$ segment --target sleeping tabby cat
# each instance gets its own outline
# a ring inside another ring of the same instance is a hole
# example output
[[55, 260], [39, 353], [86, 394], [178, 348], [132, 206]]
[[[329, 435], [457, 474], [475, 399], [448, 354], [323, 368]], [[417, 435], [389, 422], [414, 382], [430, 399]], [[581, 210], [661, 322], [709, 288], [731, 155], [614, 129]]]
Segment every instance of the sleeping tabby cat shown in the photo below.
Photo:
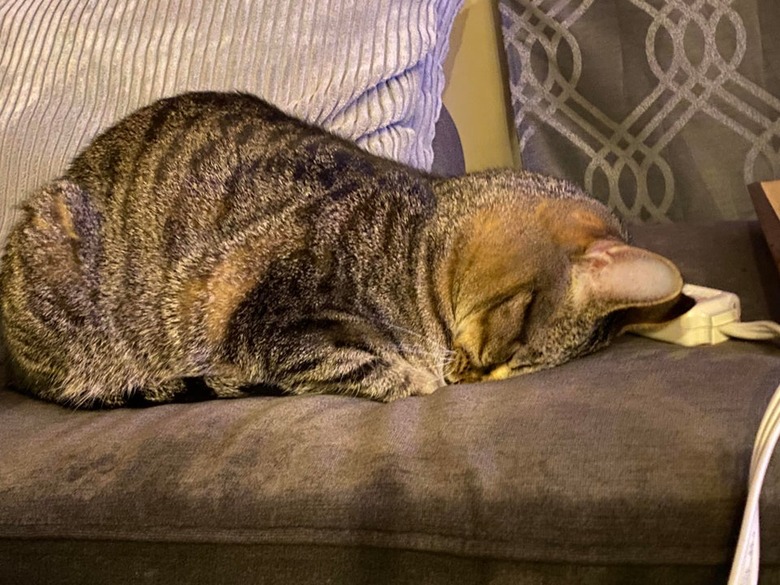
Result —
[[290, 117], [254, 96], [240, 94], [191, 93], [157, 102], [132, 114], [95, 139], [74, 161], [65, 175], [31, 196], [9, 239], [0, 276], [2, 330], [17, 386], [42, 398], [73, 406], [114, 406], [183, 400], [194, 387], [212, 397], [237, 397], [271, 386], [285, 393], [340, 393], [385, 401], [432, 392], [445, 383], [498, 379], [553, 366], [602, 347], [647, 309], [661, 315], [679, 299], [682, 282], [678, 270], [667, 259], [626, 244], [624, 228], [605, 208], [568, 183], [525, 172], [493, 171], [444, 180], [363, 152], [353, 144]]

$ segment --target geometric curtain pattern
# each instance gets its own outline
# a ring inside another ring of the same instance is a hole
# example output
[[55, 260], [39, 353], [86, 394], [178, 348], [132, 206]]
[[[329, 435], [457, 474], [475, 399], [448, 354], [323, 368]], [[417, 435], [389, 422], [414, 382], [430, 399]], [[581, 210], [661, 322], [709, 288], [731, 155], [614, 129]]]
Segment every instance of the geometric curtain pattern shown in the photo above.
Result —
[[744, 185], [752, 181], [780, 177], [780, 0], [499, 0], [510, 79], [510, 89], [524, 168], [572, 179], [623, 217], [635, 221], [706, 220], [754, 217]]

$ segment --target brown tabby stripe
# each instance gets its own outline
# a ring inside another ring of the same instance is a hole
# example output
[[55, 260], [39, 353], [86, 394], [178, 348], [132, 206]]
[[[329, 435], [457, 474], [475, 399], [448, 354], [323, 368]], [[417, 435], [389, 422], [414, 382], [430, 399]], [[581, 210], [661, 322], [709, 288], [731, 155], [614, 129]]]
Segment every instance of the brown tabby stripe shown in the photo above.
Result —
[[289, 117], [255, 97], [242, 94], [195, 93], [161, 101], [118, 123], [73, 161], [69, 174], [30, 197], [25, 219], [12, 234], [0, 277], [0, 307], [13, 360], [39, 394], [68, 404], [126, 404], [131, 393], [148, 402], [170, 401], [199, 390], [188, 387], [204, 383], [216, 397], [235, 397], [267, 384], [289, 393], [338, 392], [385, 400], [432, 392], [444, 382], [467, 382], [553, 366], [603, 345], [615, 331], [606, 302], [584, 303], [598, 256], [583, 255], [590, 242], [601, 237], [596, 252], [654, 262], [676, 283], [674, 271], [662, 261], [617, 243], [623, 232], [607, 211], [568, 184], [522, 172], [489, 172], [441, 180], [359, 150], [355, 145]]

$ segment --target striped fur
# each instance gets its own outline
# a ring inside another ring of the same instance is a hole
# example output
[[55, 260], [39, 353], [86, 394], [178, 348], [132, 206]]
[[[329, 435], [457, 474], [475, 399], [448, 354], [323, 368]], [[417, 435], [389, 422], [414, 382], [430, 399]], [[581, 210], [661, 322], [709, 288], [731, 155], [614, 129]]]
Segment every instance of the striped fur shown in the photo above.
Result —
[[74, 161], [65, 175], [31, 196], [9, 239], [0, 275], [4, 339], [19, 387], [44, 399], [75, 406], [114, 406], [185, 399], [194, 386], [214, 397], [242, 396], [270, 386], [286, 393], [339, 393], [387, 401], [415, 394], [427, 394], [446, 383], [501, 377], [548, 367], [603, 346], [617, 330], [616, 307], [597, 298], [575, 306], [572, 288], [577, 261], [594, 241], [622, 241], [625, 236], [619, 223], [602, 207], [567, 183], [521, 172], [491, 172], [444, 180], [363, 152], [353, 144], [290, 117], [257, 98], [243, 94], [193, 93], [157, 102], [131, 115], [98, 137]]

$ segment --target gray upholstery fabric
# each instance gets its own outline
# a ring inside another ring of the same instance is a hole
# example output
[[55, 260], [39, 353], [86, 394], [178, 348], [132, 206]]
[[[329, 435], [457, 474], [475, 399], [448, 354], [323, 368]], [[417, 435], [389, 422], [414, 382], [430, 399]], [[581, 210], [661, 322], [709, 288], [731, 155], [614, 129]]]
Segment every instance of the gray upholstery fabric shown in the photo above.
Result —
[[442, 105], [439, 119], [436, 123], [434, 141], [433, 139], [434, 159], [431, 168], [432, 173], [442, 176], [457, 176], [465, 173], [465, 161], [459, 134], [454, 122], [446, 107]]
[[511, 92], [524, 167], [576, 181], [627, 219], [652, 221], [754, 218], [754, 212], [743, 186], [752, 181], [780, 178], [780, 44], [777, 33], [780, 28], [780, 4], [775, 0], [708, 0], [700, 3], [683, 0], [618, 0], [543, 2], [528, 0], [500, 0], [500, 7], [510, 75]]
[[[752, 442], [761, 414], [780, 378], [780, 350], [777, 346], [735, 341], [713, 347], [685, 348], [629, 336], [602, 352], [552, 370], [501, 382], [443, 388], [431, 396], [385, 405], [341, 397], [258, 398], [99, 412], [76, 412], [0, 390], [0, 566], [11, 583], [30, 578], [49, 583], [78, 571], [71, 554], [84, 561], [83, 573], [121, 574], [122, 564], [149, 582], [209, 582], [215, 567], [237, 558], [248, 563], [225, 571], [217, 582], [245, 583], [247, 565], [270, 582], [366, 582], [365, 570], [377, 570], [376, 582], [445, 582], [425, 575], [449, 575], [447, 567], [461, 567], [468, 582], [523, 583], [612, 582], [717, 583], [723, 577], [736, 540]], [[735, 290], [744, 300], [746, 320], [777, 315], [780, 286], [756, 223], [735, 222], [700, 226], [636, 226], [636, 241], [675, 258], [690, 282]], [[763, 561], [769, 568], [780, 566], [780, 466], [772, 465], [767, 476], [762, 507]], [[166, 560], [165, 550], [186, 559], [188, 546], [211, 555], [196, 576]], [[266, 566], [256, 561], [271, 556], [278, 560]]]
[[[726, 582], [727, 568], [702, 565], [582, 565], [549, 563], [525, 563], [503, 559], [469, 557], [409, 550], [368, 547], [284, 545], [240, 545], [75, 541], [31, 541], [12, 542], [0, 540], [0, 557], [20, 584], [73, 585], [205, 584], [319, 585], [326, 584], [397, 585], [714, 585]], [[780, 581], [780, 570], [770, 567], [762, 571], [761, 585], [777, 585]]]
[[101, 0], [5, 0], [0, 5], [0, 245], [16, 216], [15, 206], [28, 192], [61, 173], [70, 159], [98, 133], [128, 113], [159, 98], [191, 90], [239, 90], [258, 94], [286, 111], [352, 139], [369, 151], [427, 169], [433, 160], [432, 142], [444, 84], [442, 66], [452, 22], [463, 0], [332, 0], [323, 3], [304, 0], [233, 0], [217, 2], [210, 0]]

